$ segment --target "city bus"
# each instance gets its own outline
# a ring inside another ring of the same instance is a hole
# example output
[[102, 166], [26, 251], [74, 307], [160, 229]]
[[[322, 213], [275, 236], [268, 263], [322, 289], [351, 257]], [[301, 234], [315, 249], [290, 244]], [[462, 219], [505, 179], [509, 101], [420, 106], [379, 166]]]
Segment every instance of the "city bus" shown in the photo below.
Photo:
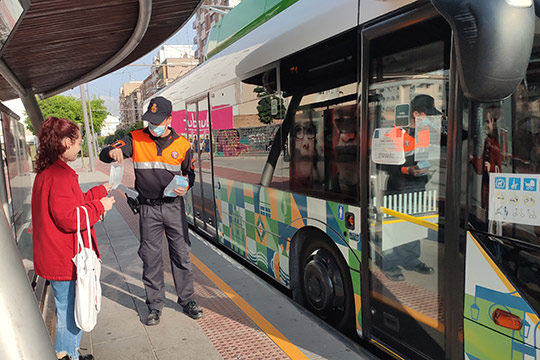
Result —
[[208, 44], [212, 57], [156, 94], [173, 101], [173, 127], [191, 142], [197, 165], [197, 181], [186, 197], [186, 210], [191, 227], [214, 242], [221, 244], [289, 290], [294, 300], [343, 332], [352, 331], [398, 359], [535, 359], [540, 357], [540, 63], [540, 23], [531, 0], [499, 0], [479, 1], [348, 0], [244, 1], [212, 29]]

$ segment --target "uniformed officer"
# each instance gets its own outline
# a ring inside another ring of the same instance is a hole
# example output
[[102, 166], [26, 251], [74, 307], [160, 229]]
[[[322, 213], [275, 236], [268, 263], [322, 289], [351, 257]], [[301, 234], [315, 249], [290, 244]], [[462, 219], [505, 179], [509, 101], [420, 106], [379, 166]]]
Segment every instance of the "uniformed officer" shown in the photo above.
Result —
[[[145, 325], [158, 325], [165, 298], [162, 250], [164, 230], [168, 241], [172, 273], [179, 303], [190, 317], [197, 319], [203, 317], [203, 312], [194, 299], [194, 291], [192, 267], [190, 259], [191, 244], [189, 239], [183, 197], [194, 182], [195, 176], [192, 152], [189, 142], [170, 127], [172, 119], [172, 103], [163, 97], [157, 97], [152, 99], [142, 119], [149, 122], [148, 128], [133, 131], [122, 139], [103, 149], [100, 154], [100, 159], [107, 163], [114, 161], [122, 162], [123, 158], [132, 157], [135, 175], [135, 188], [139, 193], [140, 213], [140, 247], [138, 253], [143, 262], [143, 281], [146, 293], [146, 302], [150, 311]], [[177, 187], [173, 191], [176, 197], [164, 197], [163, 192], [175, 175], [183, 175], [188, 177], [188, 188]]]

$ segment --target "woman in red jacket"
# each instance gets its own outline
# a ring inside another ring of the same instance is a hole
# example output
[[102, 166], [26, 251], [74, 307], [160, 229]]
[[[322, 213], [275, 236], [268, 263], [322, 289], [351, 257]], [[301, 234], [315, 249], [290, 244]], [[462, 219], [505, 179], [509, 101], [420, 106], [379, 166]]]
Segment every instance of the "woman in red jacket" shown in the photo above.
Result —
[[[106, 196], [112, 185], [107, 184], [94, 187], [86, 193], [82, 192], [78, 182], [78, 174], [66, 163], [76, 160], [81, 149], [81, 134], [78, 126], [69, 120], [50, 117], [43, 124], [39, 133], [39, 146], [37, 152], [37, 175], [34, 181], [31, 206], [32, 212], [34, 268], [37, 274], [50, 281], [54, 294], [57, 311], [57, 321], [55, 335], [55, 350], [59, 359], [68, 360], [93, 360], [93, 355], [79, 356], [78, 350], [82, 334], [81, 330], [75, 325], [74, 309], [76, 269], [72, 260], [77, 250], [77, 221], [76, 208], [82, 205], [87, 208], [91, 225], [98, 221], [101, 215], [112, 208], [114, 198]], [[86, 245], [88, 243], [86, 227], [85, 213], [81, 211], [81, 231]], [[92, 246], [99, 256], [94, 229], [91, 228]]]

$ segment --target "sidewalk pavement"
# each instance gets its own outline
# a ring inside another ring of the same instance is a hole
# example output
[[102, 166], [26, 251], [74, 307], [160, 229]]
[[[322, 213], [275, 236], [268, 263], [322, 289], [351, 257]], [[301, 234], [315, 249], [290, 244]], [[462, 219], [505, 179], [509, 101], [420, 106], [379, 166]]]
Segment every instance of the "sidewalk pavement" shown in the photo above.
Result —
[[[159, 325], [150, 327], [143, 325], [148, 312], [145, 302], [144, 286], [142, 282], [142, 262], [137, 253], [139, 244], [138, 235], [133, 232], [122, 216], [118, 208], [129, 211], [121, 206], [126, 201], [119, 196], [115, 196], [117, 205], [105, 215], [104, 221], [96, 224], [95, 228], [102, 260], [101, 284], [103, 293], [101, 310], [98, 316], [98, 322], [92, 333], [84, 333], [81, 343], [81, 354], [92, 353], [96, 360], [114, 359], [119, 360], [157, 359], [161, 360], [192, 359], [223, 359], [194, 319], [193, 320], [184, 314], [174, 295], [174, 290], [169, 281], [166, 281], [166, 294], [167, 300]], [[79, 173], [79, 182], [83, 191], [108, 181], [108, 176], [100, 171], [90, 172], [80, 168], [80, 160], [70, 164]]]
[[81, 347], [87, 349], [98, 359], [161, 359], [222, 359], [207, 337], [195, 321], [183, 314], [181, 307], [177, 304], [172, 286], [167, 281], [166, 290], [167, 300], [159, 326], [148, 327], [143, 324], [148, 313], [145, 301], [144, 287], [141, 280], [142, 263], [137, 254], [138, 240], [134, 234], [126, 230], [126, 224], [117, 210], [113, 209], [106, 217], [104, 224], [100, 224], [96, 227], [103, 264], [102, 269], [102, 307], [96, 328], [90, 333], [85, 335]]
[[[142, 280], [142, 262], [137, 253], [139, 244], [138, 219], [131, 211], [122, 195], [117, 191], [111, 191], [116, 200], [115, 205], [95, 227], [102, 260], [101, 282], [103, 291], [102, 306], [95, 329], [90, 333], [84, 333], [81, 344], [81, 354], [92, 353], [96, 360], [113, 359], [117, 360], [242, 359], [371, 359], [375, 358], [350, 340], [346, 339], [314, 316], [295, 304], [288, 298], [233, 261], [226, 260], [226, 256], [190, 231], [195, 288], [195, 298], [206, 314], [202, 319], [194, 320], [183, 313], [175, 295], [166, 246], [164, 252], [166, 302], [159, 325], [147, 327], [144, 323], [148, 312]], [[89, 172], [87, 158], [82, 169], [80, 159], [70, 164], [79, 173], [79, 182], [83, 191], [108, 181], [108, 166], [97, 161], [98, 171]], [[259, 318], [239, 306], [244, 299]]]

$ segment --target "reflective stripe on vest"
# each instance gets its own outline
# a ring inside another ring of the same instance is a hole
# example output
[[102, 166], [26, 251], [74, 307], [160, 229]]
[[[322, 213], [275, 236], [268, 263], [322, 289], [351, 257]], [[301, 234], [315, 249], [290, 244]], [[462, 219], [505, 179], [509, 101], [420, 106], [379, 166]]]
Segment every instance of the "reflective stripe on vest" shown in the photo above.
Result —
[[183, 136], [179, 136], [177, 139], [173, 140], [171, 144], [164, 148], [161, 155], [158, 155], [158, 150], [155, 142], [151, 139], [149, 134], [145, 133], [142, 129], [138, 130], [132, 131], [133, 143], [133, 157], [132, 157], [135, 169], [164, 169], [174, 171], [180, 171], [182, 163], [188, 150], [190, 149], [190, 144]]
[[173, 165], [160, 162], [134, 162], [134, 168], [137, 169], [162, 169], [169, 170], [175, 172], [179, 172], [181, 169], [181, 165]]

